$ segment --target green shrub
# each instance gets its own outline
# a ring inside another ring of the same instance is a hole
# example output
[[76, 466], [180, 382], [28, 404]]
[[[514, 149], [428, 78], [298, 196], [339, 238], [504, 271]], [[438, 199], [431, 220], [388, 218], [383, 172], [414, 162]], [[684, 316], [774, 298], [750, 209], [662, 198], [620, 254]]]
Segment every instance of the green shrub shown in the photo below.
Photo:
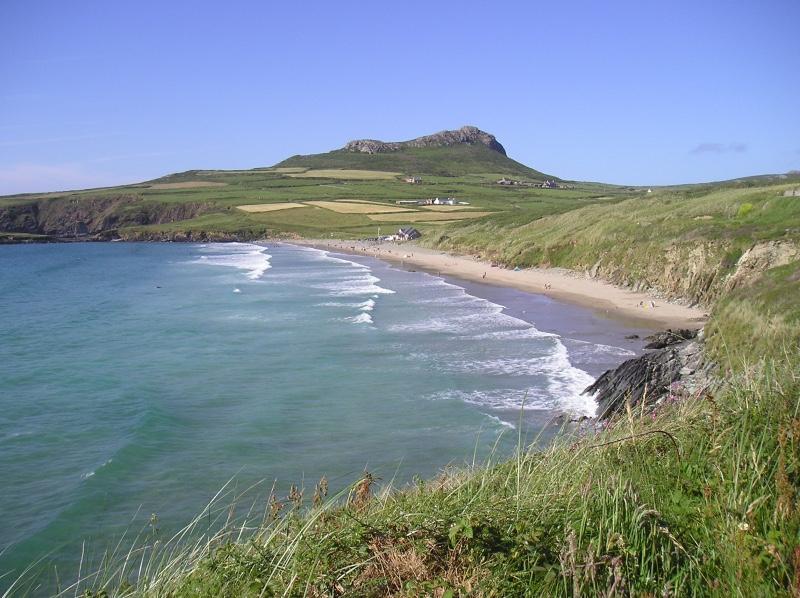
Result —
[[745, 218], [753, 209], [753, 203], [742, 203], [739, 207], [736, 215], [737, 219]]

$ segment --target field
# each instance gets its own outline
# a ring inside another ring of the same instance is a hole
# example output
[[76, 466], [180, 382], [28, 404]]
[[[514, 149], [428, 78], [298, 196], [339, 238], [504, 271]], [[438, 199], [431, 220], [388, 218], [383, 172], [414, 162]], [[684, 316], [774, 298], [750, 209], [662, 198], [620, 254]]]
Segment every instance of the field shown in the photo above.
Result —
[[414, 212], [400, 216], [396, 216], [389, 214], [381, 214], [369, 215], [369, 219], [377, 221], [397, 221], [420, 222], [437, 222], [452, 221], [479, 218], [493, 214], [493, 212], [475, 212], [465, 213], [432, 213]]
[[347, 214], [377, 214], [395, 212], [408, 212], [412, 211], [404, 208], [382, 205], [376, 203], [335, 201], [309, 201], [308, 204], [327, 209], [338, 213]]
[[251, 213], [259, 213], [294, 208], [306, 207], [306, 204], [286, 202], [284, 203], [260, 204], [242, 205], [236, 207], [240, 210]]
[[223, 186], [227, 183], [203, 181], [185, 181], [187, 182], [167, 183], [163, 183], [151, 185], [148, 187], [151, 189], [165, 190], [174, 189], [188, 189], [210, 187], [216, 187]]
[[421, 208], [429, 210], [445, 212], [458, 211], [475, 209], [469, 206], [455, 205], [422, 205]]
[[[23, 211], [28, 207], [47, 223], [65, 223], [62, 229], [30, 226], [31, 219], [19, 216], [20, 228], [9, 222], [6, 226], [18, 233], [49, 235], [74, 235], [75, 225], [67, 224], [73, 219], [86, 219], [75, 213], [76, 206], [96, 205], [97, 221], [86, 224], [91, 234], [100, 230], [110, 214], [114, 216], [116, 234], [124, 238], [169, 238], [205, 232], [223, 238], [227, 235], [249, 238], [292, 236], [355, 238], [376, 236], [380, 219], [369, 219], [368, 214], [409, 214], [409, 218], [392, 217], [389, 222], [414, 222], [424, 235], [456, 220], [446, 216], [451, 213], [477, 218], [491, 212], [486, 218], [499, 224], [530, 222], [542, 216], [556, 214], [594, 203], [614, 203], [640, 194], [636, 189], [595, 184], [576, 184], [574, 188], [552, 190], [529, 187], [505, 187], [494, 184], [503, 174], [487, 171], [456, 176], [422, 175], [423, 183], [413, 185], [404, 183], [387, 169], [377, 174], [378, 178], [369, 179], [358, 169], [318, 169], [314, 177], [294, 177], [309, 170], [304, 165], [248, 170], [219, 171], [207, 170], [186, 172], [139, 184], [107, 189], [0, 197], [0, 215], [5, 210]], [[430, 199], [437, 197], [451, 197], [468, 202], [470, 206], [397, 206], [396, 201]], [[356, 178], [315, 178], [322, 173], [335, 177]], [[301, 204], [309, 207], [302, 210], [288, 207]]]
[[[364, 170], [330, 169], [311, 169], [300, 172], [292, 172], [288, 175], [294, 178], [322, 178], [352, 180], [370, 180], [393, 179], [401, 175], [401, 173], [395, 172]], [[280, 168], [279, 171], [286, 172], [287, 168]]]

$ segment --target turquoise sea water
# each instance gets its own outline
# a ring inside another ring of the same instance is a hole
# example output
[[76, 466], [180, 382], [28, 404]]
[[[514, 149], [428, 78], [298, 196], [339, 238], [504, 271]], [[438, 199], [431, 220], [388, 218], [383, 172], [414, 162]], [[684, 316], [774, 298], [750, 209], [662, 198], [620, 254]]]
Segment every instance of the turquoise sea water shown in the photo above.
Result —
[[[285, 245], [111, 244], [0, 246], [0, 551], [0, 573], [18, 570], [41, 556], [50, 572], [57, 566], [63, 578], [73, 575], [85, 540], [87, 567], [127, 528], [140, 529], [155, 512], [163, 530], [175, 530], [196, 514], [233, 475], [242, 487], [259, 480], [276, 480], [279, 493], [295, 482], [310, 488], [324, 474], [335, 490], [355, 480], [365, 467], [384, 480], [404, 484], [415, 475], [430, 477], [447, 464], [486, 458], [496, 441], [499, 455], [514, 450], [522, 402], [524, 429], [551, 431], [546, 422], [560, 412], [591, 414], [594, 403], [579, 393], [599, 371], [632, 354], [631, 348], [545, 332], [536, 317], [556, 308], [532, 296], [506, 291], [508, 310], [467, 285], [357, 257], [334, 256], [318, 250]], [[568, 323], [589, 317], [567, 313]], [[10, 577], [0, 578], [0, 589], [7, 587]]]

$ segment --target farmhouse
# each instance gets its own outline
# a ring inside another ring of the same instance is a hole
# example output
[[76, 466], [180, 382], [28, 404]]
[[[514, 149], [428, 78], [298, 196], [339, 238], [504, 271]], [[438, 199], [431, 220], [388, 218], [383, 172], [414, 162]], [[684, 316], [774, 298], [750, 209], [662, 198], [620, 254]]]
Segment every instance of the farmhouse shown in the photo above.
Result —
[[468, 205], [468, 202], [459, 202], [454, 198], [437, 198], [439, 197], [431, 199], [405, 200], [396, 200], [395, 203], [399, 205], [417, 205], [421, 206], [436, 205], [458, 205], [456, 204]]
[[412, 227], [405, 227], [398, 230], [396, 237], [400, 240], [412, 240], [421, 237], [421, 233], [416, 229]]
[[403, 180], [407, 183], [412, 184], [418, 184], [422, 182], [422, 178], [415, 176], [409, 176], [411, 177], [407, 177]]

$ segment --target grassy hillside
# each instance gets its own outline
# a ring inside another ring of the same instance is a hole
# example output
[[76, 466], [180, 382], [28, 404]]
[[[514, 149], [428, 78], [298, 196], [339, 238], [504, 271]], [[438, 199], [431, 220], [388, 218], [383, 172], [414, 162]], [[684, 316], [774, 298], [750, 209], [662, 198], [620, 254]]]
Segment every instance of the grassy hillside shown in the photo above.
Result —
[[796, 197], [785, 197], [782, 192], [797, 185], [785, 183], [765, 186], [703, 186], [643, 193], [620, 202], [597, 203], [564, 213], [530, 221], [516, 220], [510, 212], [490, 220], [455, 226], [449, 225], [426, 239], [425, 243], [443, 249], [467, 253], [478, 253], [513, 266], [558, 266], [584, 271], [620, 284], [655, 289], [668, 296], [710, 305], [726, 290], [727, 276], [734, 272], [745, 251], [755, 243], [774, 243], [784, 250], [796, 247], [800, 238], [800, 203]]
[[319, 154], [293, 156], [279, 163], [276, 167], [333, 168], [395, 171], [415, 175], [461, 176], [473, 173], [492, 173], [532, 180], [542, 180], [555, 177], [544, 174], [511, 159], [483, 145], [464, 145], [448, 147], [409, 148], [394, 152], [370, 154], [340, 150]]
[[[593, 184], [579, 185], [569, 189], [542, 189], [519, 186], [500, 186], [494, 182], [504, 174], [487, 170], [460, 176], [424, 176], [420, 185], [404, 183], [401, 175], [388, 171], [343, 170], [332, 168], [279, 167], [244, 171], [190, 171], [135, 185], [88, 191], [0, 197], [0, 233], [7, 236], [40, 235], [59, 237], [145, 239], [198, 237], [251, 239], [298, 235], [314, 237], [360, 237], [377, 235], [378, 225], [366, 217], [356, 214], [339, 214], [311, 205], [298, 210], [250, 213], [236, 209], [241, 205], [352, 199], [382, 202], [391, 205], [400, 200], [452, 197], [469, 203], [469, 207], [498, 214], [513, 213], [510, 217], [528, 220], [547, 214], [559, 213], [587, 203], [616, 201], [632, 193], [627, 189]], [[423, 223], [417, 226], [426, 234], [440, 225]], [[392, 226], [411, 223], [399, 218]], [[492, 155], [505, 159], [501, 154], [485, 149]], [[493, 164], [482, 163], [482, 168], [489, 169]], [[431, 148], [458, 151], [462, 148]]]

